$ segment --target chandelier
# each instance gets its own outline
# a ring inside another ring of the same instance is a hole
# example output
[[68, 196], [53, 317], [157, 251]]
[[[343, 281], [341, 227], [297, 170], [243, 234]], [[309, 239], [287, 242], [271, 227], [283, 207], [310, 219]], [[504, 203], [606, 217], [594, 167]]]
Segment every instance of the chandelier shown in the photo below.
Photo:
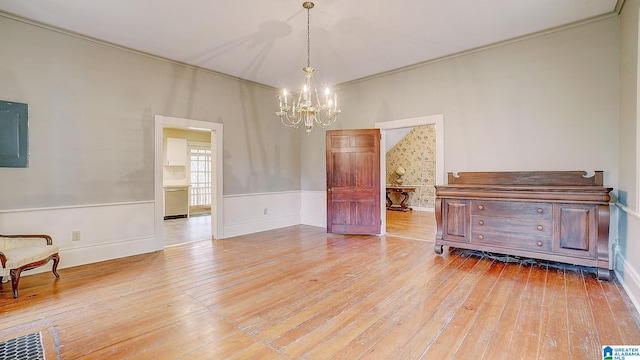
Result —
[[310, 9], [314, 7], [314, 2], [307, 1], [302, 4], [303, 8], [307, 9], [307, 66], [303, 68], [305, 75], [304, 85], [297, 97], [297, 102], [295, 94], [289, 94], [285, 88], [279, 98], [279, 110], [275, 114], [280, 118], [283, 125], [289, 127], [298, 128], [302, 125], [305, 126], [307, 134], [311, 132], [315, 123], [324, 128], [329, 126], [336, 122], [337, 115], [342, 112], [337, 106], [337, 95], [326, 88], [322, 96], [319, 95], [313, 80], [313, 73], [314, 69], [310, 64]]

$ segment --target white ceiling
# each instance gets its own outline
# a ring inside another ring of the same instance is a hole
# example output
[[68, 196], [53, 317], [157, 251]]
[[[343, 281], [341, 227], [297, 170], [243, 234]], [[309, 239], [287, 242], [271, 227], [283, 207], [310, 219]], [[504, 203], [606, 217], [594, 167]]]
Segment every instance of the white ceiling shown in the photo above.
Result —
[[[6, 12], [115, 44], [280, 88], [285, 87], [296, 88], [303, 78], [302, 67], [306, 66], [306, 11], [302, 6], [302, 0], [181, 0], [0, 0], [0, 9]], [[616, 0], [317, 0], [311, 12], [311, 65], [317, 69], [314, 75], [319, 86], [334, 85], [471, 49], [611, 13], [616, 10]]]

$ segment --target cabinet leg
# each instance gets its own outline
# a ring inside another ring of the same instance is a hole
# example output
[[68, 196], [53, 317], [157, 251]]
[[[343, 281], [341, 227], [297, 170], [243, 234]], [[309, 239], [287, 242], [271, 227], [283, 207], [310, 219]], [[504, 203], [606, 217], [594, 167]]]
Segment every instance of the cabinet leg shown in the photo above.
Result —
[[601, 268], [597, 268], [597, 277], [602, 280], [609, 281], [611, 280], [611, 272], [609, 269]]
[[437, 243], [434, 247], [434, 252], [437, 254], [442, 254], [443, 252], [443, 245], [437, 245]]

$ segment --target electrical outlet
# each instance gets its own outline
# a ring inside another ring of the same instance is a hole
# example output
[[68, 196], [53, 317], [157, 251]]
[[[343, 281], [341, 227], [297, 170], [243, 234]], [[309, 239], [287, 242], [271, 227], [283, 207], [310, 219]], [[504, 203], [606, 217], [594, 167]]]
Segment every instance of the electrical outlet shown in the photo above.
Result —
[[267, 208], [264, 208], [264, 215], [267, 215], [268, 213], [268, 212]]
[[79, 231], [72, 231], [72, 241], [80, 241], [81, 239], [81, 232]]

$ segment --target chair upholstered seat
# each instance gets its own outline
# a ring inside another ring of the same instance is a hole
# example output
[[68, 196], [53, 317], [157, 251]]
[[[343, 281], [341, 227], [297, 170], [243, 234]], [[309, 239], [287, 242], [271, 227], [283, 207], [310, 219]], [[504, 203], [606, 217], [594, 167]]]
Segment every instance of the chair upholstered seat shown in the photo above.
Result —
[[18, 288], [20, 276], [22, 271], [32, 269], [46, 264], [53, 259], [52, 273], [58, 278], [57, 268], [59, 261], [58, 247], [53, 245], [51, 237], [47, 235], [0, 235], [0, 284], [3, 277], [10, 277], [12, 282], [13, 297], [18, 298]]
[[3, 251], [3, 252], [7, 258], [6, 268], [3, 269], [2, 277], [9, 275], [9, 269], [16, 269], [25, 265], [45, 259], [59, 252], [58, 246], [48, 246], [34, 246], [18, 248], [11, 250]]

